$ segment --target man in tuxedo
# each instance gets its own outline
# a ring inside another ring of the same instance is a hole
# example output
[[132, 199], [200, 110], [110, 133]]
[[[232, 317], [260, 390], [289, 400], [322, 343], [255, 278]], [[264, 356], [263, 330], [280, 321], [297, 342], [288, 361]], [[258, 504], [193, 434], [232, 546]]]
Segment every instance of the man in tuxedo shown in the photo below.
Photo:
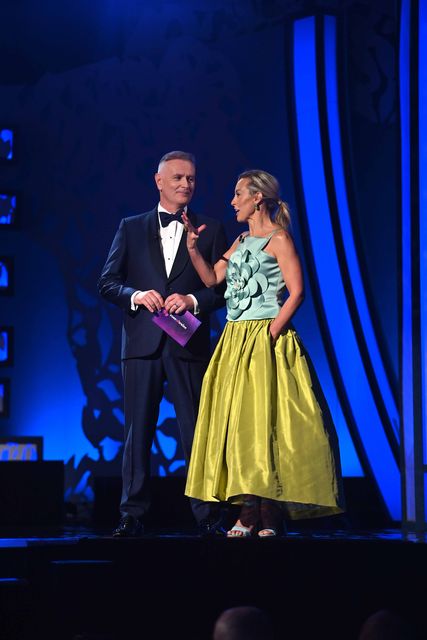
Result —
[[[124, 386], [125, 432], [122, 473], [121, 520], [112, 535], [121, 537], [141, 535], [144, 531], [144, 518], [149, 508], [150, 453], [166, 379], [175, 409], [185, 458], [188, 464], [196, 420], [202, 380], [210, 354], [210, 336], [209, 313], [224, 305], [223, 290], [205, 287], [193, 267], [187, 252], [185, 231], [181, 219], [182, 211], [186, 211], [196, 228], [204, 223], [208, 227], [200, 237], [199, 249], [207, 261], [214, 264], [228, 247], [223, 227], [218, 221], [196, 214], [187, 208], [195, 189], [195, 160], [193, 155], [182, 151], [172, 151], [161, 158], [155, 180], [160, 196], [160, 203], [151, 211], [123, 219], [120, 224], [98, 283], [100, 295], [122, 308], [124, 318], [122, 336], [122, 367]], [[163, 308], [174, 315], [187, 311], [197, 315], [201, 324], [184, 348], [152, 322], [152, 314]], [[201, 532], [208, 535], [222, 532], [217, 504], [191, 499], [191, 506]]]

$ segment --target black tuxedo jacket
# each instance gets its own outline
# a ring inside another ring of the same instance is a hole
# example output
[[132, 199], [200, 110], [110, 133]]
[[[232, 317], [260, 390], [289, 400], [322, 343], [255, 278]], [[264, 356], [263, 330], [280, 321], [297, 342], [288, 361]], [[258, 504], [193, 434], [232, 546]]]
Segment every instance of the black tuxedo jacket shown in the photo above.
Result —
[[[106, 299], [122, 308], [124, 315], [122, 338], [122, 359], [151, 356], [158, 348], [164, 332], [152, 322], [152, 314], [142, 305], [135, 312], [131, 311], [130, 302], [131, 296], [135, 291], [156, 290], [166, 299], [171, 293], [192, 294], [197, 298], [200, 312], [198, 316], [202, 323], [184, 348], [167, 336], [171, 351], [178, 356], [187, 359], [206, 359], [210, 353], [210, 334], [209, 313], [224, 305], [224, 286], [207, 289], [200, 279], [191, 262], [186, 246], [186, 233], [183, 234], [170, 275], [167, 277], [160, 245], [157, 208], [149, 212], [123, 219], [120, 224], [98, 283], [99, 292]], [[223, 227], [217, 220], [187, 212], [195, 228], [205, 223], [208, 227], [201, 233], [198, 245], [200, 252], [209, 263], [214, 264], [227, 248], [227, 243]]]

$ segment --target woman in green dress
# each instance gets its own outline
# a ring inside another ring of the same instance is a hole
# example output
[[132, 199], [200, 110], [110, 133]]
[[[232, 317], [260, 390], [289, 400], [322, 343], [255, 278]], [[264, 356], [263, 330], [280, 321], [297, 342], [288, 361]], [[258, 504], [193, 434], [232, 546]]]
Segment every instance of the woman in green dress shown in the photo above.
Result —
[[336, 514], [343, 511], [339, 456], [335, 431], [322, 393], [308, 356], [290, 321], [303, 301], [304, 289], [301, 265], [288, 228], [290, 223], [289, 208], [280, 198], [278, 181], [265, 171], [253, 170], [239, 175], [232, 202], [238, 222], [248, 225], [249, 231], [240, 235], [216, 264], [212, 266], [205, 262], [197, 248], [197, 241], [205, 226], [195, 229], [184, 213], [183, 219], [187, 233], [187, 247], [193, 264], [206, 286], [214, 286], [226, 280], [227, 323], [205, 374], [185, 494], [206, 501], [222, 501], [241, 505], [239, 518], [227, 535], [233, 537], [259, 536], [264, 537], [276, 536], [281, 532], [284, 517], [296, 519]]

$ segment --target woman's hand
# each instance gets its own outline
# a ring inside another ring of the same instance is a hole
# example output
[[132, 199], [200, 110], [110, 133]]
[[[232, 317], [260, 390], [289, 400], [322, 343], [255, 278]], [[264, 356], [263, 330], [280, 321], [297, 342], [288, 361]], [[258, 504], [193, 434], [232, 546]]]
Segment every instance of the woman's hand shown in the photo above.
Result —
[[282, 331], [279, 328], [278, 330], [275, 324], [275, 320], [274, 320], [270, 323], [269, 328], [269, 332], [273, 343], [274, 345], [281, 334]]
[[195, 228], [189, 219], [186, 213], [182, 213], [182, 219], [184, 224], [184, 228], [187, 233], [187, 247], [189, 251], [196, 248], [198, 238], [201, 232], [206, 229], [206, 225], [204, 224], [197, 228]]

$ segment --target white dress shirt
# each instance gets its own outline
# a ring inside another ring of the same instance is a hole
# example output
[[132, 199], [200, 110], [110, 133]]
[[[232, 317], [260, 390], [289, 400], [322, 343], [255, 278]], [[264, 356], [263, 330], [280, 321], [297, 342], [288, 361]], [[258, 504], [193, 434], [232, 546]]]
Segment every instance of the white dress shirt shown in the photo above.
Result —
[[[169, 223], [166, 227], [162, 227], [160, 223], [160, 218], [158, 215], [160, 234], [160, 244], [162, 253], [164, 260], [167, 276], [169, 276], [172, 269], [173, 264], [182, 236], [184, 229], [183, 224], [175, 220]], [[171, 214], [166, 209], [159, 204], [158, 207], [158, 211], [162, 211]], [[186, 208], [183, 209], [186, 213]]]
[[[160, 219], [158, 214], [159, 230], [159, 237], [160, 247], [164, 261], [167, 276], [169, 276], [173, 265], [184, 230], [184, 227], [182, 223], [174, 220], [164, 227], [160, 224]], [[135, 295], [146, 292], [136, 291], [131, 295], [131, 310], [135, 311], [138, 305], [135, 305], [134, 301]], [[197, 300], [193, 294], [188, 294], [193, 299], [194, 307], [193, 312], [196, 316], [199, 312]], [[171, 214], [159, 202], [158, 211], [162, 211]], [[183, 211], [187, 212], [187, 207], [185, 207]]]

